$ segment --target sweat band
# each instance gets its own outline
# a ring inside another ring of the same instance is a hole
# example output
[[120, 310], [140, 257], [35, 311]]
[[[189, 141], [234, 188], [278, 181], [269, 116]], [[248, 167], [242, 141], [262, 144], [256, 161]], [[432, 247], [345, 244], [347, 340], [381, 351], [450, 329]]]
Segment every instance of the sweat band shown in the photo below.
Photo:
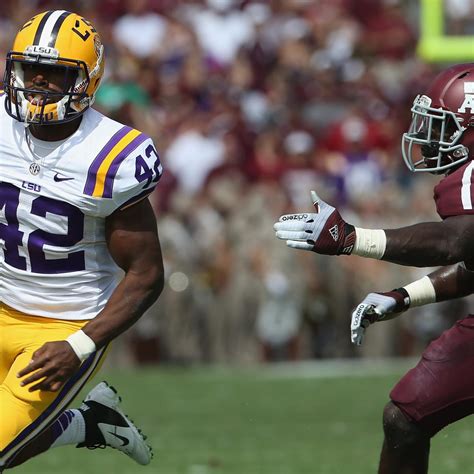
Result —
[[407, 292], [410, 298], [410, 307], [421, 306], [427, 304], [436, 302], [436, 294], [435, 289], [429, 277], [425, 275], [424, 277], [407, 285], [403, 287]]
[[90, 355], [96, 351], [96, 346], [93, 340], [86, 334], [81, 330], [79, 330], [65, 339], [71, 346], [73, 350], [81, 362], [88, 358]]
[[383, 257], [386, 247], [386, 235], [384, 230], [370, 229], [364, 229], [355, 227], [356, 237], [354, 247], [351, 254], [366, 257], [380, 259]]

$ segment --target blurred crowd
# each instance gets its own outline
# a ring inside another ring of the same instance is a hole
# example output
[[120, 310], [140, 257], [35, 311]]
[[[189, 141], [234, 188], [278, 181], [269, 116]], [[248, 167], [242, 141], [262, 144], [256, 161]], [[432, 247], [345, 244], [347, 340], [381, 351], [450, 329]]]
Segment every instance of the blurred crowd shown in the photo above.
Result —
[[[441, 66], [426, 64], [416, 56], [419, 2], [404, 0], [193, 0], [85, 0], [81, 1], [3, 0], [0, 6], [0, 56], [4, 57], [19, 26], [40, 10], [60, 8], [79, 12], [94, 23], [106, 46], [106, 76], [97, 97], [96, 107], [111, 117], [150, 134], [158, 147], [165, 171], [152, 200], [157, 216], [166, 269], [166, 288], [159, 301], [124, 339], [130, 351], [120, 350], [117, 357], [142, 363], [175, 362], [252, 363], [262, 361], [336, 357], [413, 355], [467, 310], [463, 301], [414, 310], [393, 322], [371, 326], [364, 347], [356, 350], [350, 344], [349, 329], [351, 309], [370, 291], [385, 291], [405, 284], [428, 272], [355, 257], [326, 257], [289, 249], [274, 237], [272, 225], [281, 214], [312, 209], [309, 191], [314, 188], [326, 200], [339, 207], [347, 221], [363, 227], [389, 228], [436, 218], [431, 189], [437, 180], [430, 176], [412, 176], [402, 161], [399, 141], [409, 122], [411, 104]], [[472, 0], [450, 0], [450, 28], [457, 32], [472, 29]]]

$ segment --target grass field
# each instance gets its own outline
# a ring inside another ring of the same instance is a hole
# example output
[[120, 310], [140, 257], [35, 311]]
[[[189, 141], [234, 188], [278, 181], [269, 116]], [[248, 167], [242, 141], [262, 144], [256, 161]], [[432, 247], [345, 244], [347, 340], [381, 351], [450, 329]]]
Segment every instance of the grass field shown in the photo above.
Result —
[[[12, 471], [18, 474], [43, 474], [55, 472], [70, 474], [118, 473], [209, 474], [361, 474], [375, 473], [381, 440], [381, 413], [390, 388], [404, 370], [406, 364], [334, 363], [310, 364], [252, 369], [171, 369], [107, 372], [101, 375], [117, 387], [123, 397], [125, 410], [148, 435], [155, 451], [155, 458], [149, 467], [137, 466], [122, 454], [110, 449], [91, 451], [69, 447], [57, 448]], [[474, 474], [474, 432], [471, 419], [466, 419], [440, 433], [433, 441], [430, 474]]]

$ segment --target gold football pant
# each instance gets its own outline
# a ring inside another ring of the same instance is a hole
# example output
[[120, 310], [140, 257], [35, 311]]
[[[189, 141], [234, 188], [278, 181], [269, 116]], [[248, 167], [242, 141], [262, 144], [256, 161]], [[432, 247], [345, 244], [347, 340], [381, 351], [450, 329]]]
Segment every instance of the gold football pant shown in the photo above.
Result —
[[85, 360], [78, 371], [58, 392], [28, 391], [29, 387], [21, 387], [16, 373], [28, 365], [34, 352], [47, 342], [63, 340], [83, 327], [88, 321], [71, 321], [31, 316], [20, 312], [0, 303], [0, 469], [31, 440], [55, 421], [91, 377], [103, 358], [105, 348], [98, 351]]

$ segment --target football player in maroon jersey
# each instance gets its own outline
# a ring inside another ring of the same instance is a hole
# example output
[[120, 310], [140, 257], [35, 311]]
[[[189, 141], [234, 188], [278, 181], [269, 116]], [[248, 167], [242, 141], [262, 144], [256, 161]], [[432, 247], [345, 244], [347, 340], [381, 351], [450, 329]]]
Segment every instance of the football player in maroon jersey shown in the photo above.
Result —
[[[372, 323], [393, 318], [411, 307], [462, 297], [474, 293], [474, 63], [452, 66], [439, 74], [425, 93], [416, 97], [412, 109], [412, 123], [402, 139], [403, 158], [411, 171], [445, 174], [433, 192], [437, 209], [442, 220], [438, 222], [427, 222], [396, 229], [379, 230], [358, 228], [345, 222], [337, 210], [312, 193], [315, 212], [282, 216], [274, 227], [278, 238], [285, 240], [289, 247], [330, 255], [352, 254], [417, 267], [442, 267], [428, 275], [403, 287], [383, 293], [370, 293], [353, 311], [351, 325], [351, 336], [353, 344], [360, 345], [366, 328]], [[427, 347], [419, 363], [401, 379], [390, 393], [390, 401], [384, 409], [383, 422], [385, 435], [378, 474], [427, 474], [431, 437], [446, 426], [474, 412], [474, 315], [468, 315], [458, 321]]]

